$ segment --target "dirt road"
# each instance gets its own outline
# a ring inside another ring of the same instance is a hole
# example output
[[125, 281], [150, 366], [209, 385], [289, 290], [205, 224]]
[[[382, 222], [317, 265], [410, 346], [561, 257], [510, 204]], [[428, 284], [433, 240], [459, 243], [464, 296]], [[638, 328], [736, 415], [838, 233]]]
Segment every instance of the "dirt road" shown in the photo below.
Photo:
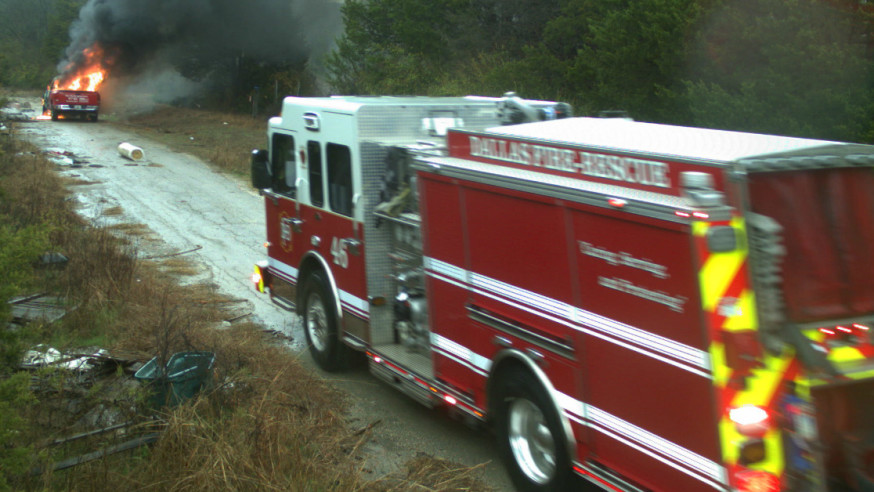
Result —
[[[72, 187], [81, 214], [97, 225], [144, 224], [154, 233], [154, 240], [142, 240], [138, 247], [140, 256], [182, 253], [199, 265], [201, 272], [193, 279], [215, 283], [225, 295], [241, 300], [242, 310], [267, 329], [279, 331], [291, 340], [289, 350], [302, 351], [301, 360], [312, 366], [300, 343], [303, 334], [295, 318], [255, 292], [248, 280], [254, 262], [264, 257], [264, 216], [262, 200], [246, 182], [212, 171], [208, 165], [189, 155], [176, 153], [161, 145], [126, 133], [106, 122], [92, 123], [73, 121], [30, 121], [16, 124], [16, 135], [33, 143], [45, 151], [52, 151], [61, 174], [77, 179], [78, 184]], [[491, 435], [483, 431], [473, 431], [439, 411], [428, 410], [371, 377], [365, 368], [338, 376], [323, 374], [349, 393], [353, 404], [350, 419], [354, 427], [364, 427], [375, 422], [374, 437], [368, 446], [370, 459], [365, 465], [378, 477], [398, 468], [421, 452], [469, 466], [486, 463], [484, 479], [497, 490], [511, 490], [509, 482], [498, 460]], [[146, 158], [135, 162], [120, 156], [116, 147], [124, 141], [143, 148]], [[41, 106], [34, 100], [28, 104], [35, 109]]]

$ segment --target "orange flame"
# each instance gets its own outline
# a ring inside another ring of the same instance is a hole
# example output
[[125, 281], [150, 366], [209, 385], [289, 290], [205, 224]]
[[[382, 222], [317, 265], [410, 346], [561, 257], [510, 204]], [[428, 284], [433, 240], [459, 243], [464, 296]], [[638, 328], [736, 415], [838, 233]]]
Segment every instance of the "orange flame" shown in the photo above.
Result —
[[[55, 80], [52, 89], [97, 91], [102, 84], [106, 79], [109, 70], [105, 67], [104, 50], [96, 44], [90, 48], [84, 50], [83, 54], [85, 61], [75, 72], [69, 73]], [[72, 68], [72, 63], [67, 68], [68, 70]]]

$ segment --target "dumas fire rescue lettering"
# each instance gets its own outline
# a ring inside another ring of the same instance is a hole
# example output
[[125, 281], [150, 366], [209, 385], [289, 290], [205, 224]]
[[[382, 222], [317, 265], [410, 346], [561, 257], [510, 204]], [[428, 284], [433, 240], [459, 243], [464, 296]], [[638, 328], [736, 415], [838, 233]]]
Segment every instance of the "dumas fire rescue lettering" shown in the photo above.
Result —
[[668, 165], [663, 162], [557, 148], [523, 142], [473, 136], [469, 136], [471, 156], [488, 158], [517, 164], [581, 174], [594, 177], [664, 188], [671, 186], [668, 174]]

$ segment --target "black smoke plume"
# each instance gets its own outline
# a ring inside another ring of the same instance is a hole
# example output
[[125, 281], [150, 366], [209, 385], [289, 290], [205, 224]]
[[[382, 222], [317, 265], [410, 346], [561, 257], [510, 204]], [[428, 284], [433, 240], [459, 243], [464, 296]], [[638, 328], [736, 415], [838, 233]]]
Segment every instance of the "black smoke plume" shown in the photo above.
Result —
[[82, 7], [78, 19], [70, 26], [71, 42], [58, 68], [61, 75], [73, 73], [85, 63], [83, 52], [97, 43], [103, 50], [105, 66], [109, 69], [109, 79], [123, 86], [151, 81], [155, 91], [169, 97], [196, 90], [206, 84], [230, 84], [242, 65], [253, 66], [301, 67], [325, 54], [333, 45], [342, 28], [338, 2], [333, 0], [90, 0]]

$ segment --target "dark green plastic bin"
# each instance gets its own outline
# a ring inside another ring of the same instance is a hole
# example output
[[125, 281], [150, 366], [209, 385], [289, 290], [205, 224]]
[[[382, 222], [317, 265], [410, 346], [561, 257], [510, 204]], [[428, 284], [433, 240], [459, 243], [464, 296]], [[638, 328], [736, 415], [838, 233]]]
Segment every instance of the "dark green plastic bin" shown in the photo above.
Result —
[[179, 352], [172, 355], [164, 368], [159, 367], [158, 358], [154, 357], [135, 373], [135, 378], [151, 387], [153, 393], [149, 401], [151, 408], [157, 409], [167, 405], [173, 406], [196, 395], [211, 379], [215, 356], [213, 352]]

